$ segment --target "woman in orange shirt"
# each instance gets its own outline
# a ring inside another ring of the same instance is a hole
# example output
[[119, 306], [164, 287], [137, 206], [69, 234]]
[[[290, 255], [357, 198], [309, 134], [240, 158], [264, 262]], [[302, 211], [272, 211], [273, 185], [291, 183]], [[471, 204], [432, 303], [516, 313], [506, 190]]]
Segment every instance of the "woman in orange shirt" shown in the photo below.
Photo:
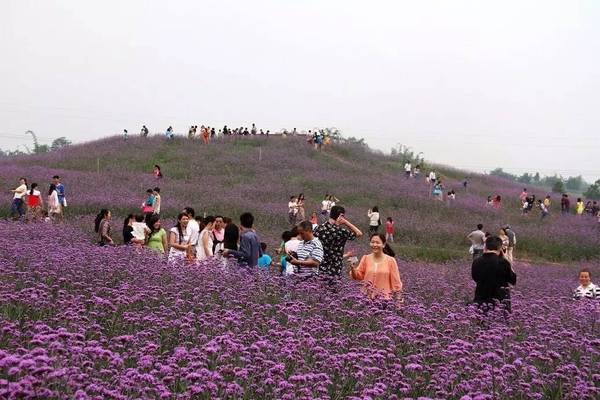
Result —
[[372, 299], [380, 296], [387, 300], [394, 298], [400, 301], [400, 294], [403, 288], [393, 250], [386, 243], [386, 237], [382, 234], [373, 234], [370, 240], [371, 254], [363, 256], [358, 266], [351, 268], [350, 275], [352, 279], [368, 282], [365, 293]]

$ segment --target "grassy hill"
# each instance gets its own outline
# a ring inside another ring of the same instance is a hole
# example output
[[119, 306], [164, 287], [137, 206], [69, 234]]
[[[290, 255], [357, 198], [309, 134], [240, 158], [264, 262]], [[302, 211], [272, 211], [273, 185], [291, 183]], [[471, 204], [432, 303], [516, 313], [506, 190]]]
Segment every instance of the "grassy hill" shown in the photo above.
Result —
[[[110, 208], [116, 216], [116, 227], [120, 218], [139, 209], [147, 188], [157, 186], [151, 174], [153, 164], [160, 164], [165, 177], [160, 183], [163, 200], [163, 215], [169, 224], [180, 209], [191, 204], [199, 214], [221, 214], [235, 217], [243, 211], [252, 211], [257, 216], [257, 230], [272, 248], [278, 244], [280, 233], [287, 228], [287, 202], [290, 195], [304, 193], [307, 198], [306, 212], [317, 211], [325, 193], [334, 193], [347, 209], [347, 217], [366, 231], [368, 222], [366, 211], [373, 206], [380, 206], [382, 220], [390, 215], [396, 222], [396, 242], [393, 246], [402, 258], [435, 261], [466, 258], [468, 245], [464, 236], [478, 223], [484, 223], [486, 231], [495, 232], [502, 224], [511, 223], [518, 236], [517, 257], [561, 262], [597, 258], [600, 254], [600, 239], [596, 222], [589, 217], [558, 216], [558, 199], [555, 195], [550, 217], [541, 222], [537, 212], [527, 217], [521, 217], [517, 198], [523, 186], [499, 178], [468, 173], [472, 180], [467, 194], [459, 184], [466, 172], [435, 165], [447, 188], [457, 190], [457, 199], [452, 206], [430, 199], [428, 187], [423, 177], [420, 181], [404, 179], [400, 162], [394, 158], [358, 145], [338, 144], [319, 152], [315, 151], [300, 137], [242, 137], [219, 139], [207, 146], [181, 137], [167, 143], [163, 137], [131, 138], [126, 142], [116, 136], [88, 143], [70, 146], [59, 151], [40, 155], [13, 157], [0, 160], [0, 182], [6, 194], [20, 176], [44, 185], [53, 174], [60, 174], [66, 186], [69, 204], [68, 217], [92, 237], [91, 218], [101, 208]], [[485, 198], [492, 194], [500, 194], [504, 198], [502, 211], [485, 208]], [[0, 209], [0, 216], [9, 214], [10, 197], [7, 193]], [[354, 246], [367, 246], [365, 239]], [[548, 193], [532, 190], [540, 197]]]

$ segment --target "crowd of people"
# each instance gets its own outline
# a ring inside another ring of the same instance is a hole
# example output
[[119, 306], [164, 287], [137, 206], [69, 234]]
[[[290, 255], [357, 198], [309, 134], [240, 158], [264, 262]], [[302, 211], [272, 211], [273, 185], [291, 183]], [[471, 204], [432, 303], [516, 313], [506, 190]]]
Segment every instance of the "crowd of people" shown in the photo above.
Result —
[[11, 218], [14, 220], [19, 220], [27, 222], [36, 222], [40, 221], [49, 222], [62, 222], [67, 203], [65, 192], [65, 188], [61, 181], [59, 176], [55, 174], [52, 178], [45, 195], [43, 193], [40, 186], [35, 182], [28, 185], [27, 178], [23, 177], [19, 178], [19, 182], [16, 188], [11, 190], [13, 197], [11, 207]]
[[[346, 265], [349, 278], [367, 283], [362, 289], [369, 298], [381, 298], [401, 304], [403, 285], [394, 252], [390, 245], [394, 240], [394, 221], [390, 216], [385, 219], [385, 233], [379, 233], [382, 222], [379, 206], [373, 206], [366, 213], [369, 229], [369, 252], [358, 259], [351, 251], [345, 252], [346, 243], [363, 236], [363, 232], [346, 218], [346, 211], [334, 194], [326, 194], [322, 200], [320, 217], [315, 210], [307, 219], [305, 195], [291, 196], [288, 205], [288, 220], [290, 228], [281, 235], [282, 241], [271, 257], [266, 243], [261, 242], [254, 225], [254, 216], [248, 212], [241, 214], [237, 225], [231, 218], [218, 215], [197, 216], [193, 207], [186, 207], [178, 214], [176, 225], [166, 231], [161, 222], [161, 187], [147, 189], [138, 213], [128, 215], [123, 221], [122, 244], [140, 249], [144, 248], [165, 256], [169, 263], [199, 263], [208, 259], [219, 259], [226, 265], [230, 259], [236, 260], [239, 265], [277, 273], [298, 281], [321, 279], [331, 286], [342, 277]], [[510, 312], [510, 288], [516, 284], [517, 276], [514, 267], [514, 254], [517, 241], [515, 232], [507, 225], [500, 227], [495, 234], [485, 231], [480, 223], [467, 237], [471, 244], [469, 251], [473, 259], [471, 273], [476, 285], [474, 303], [490, 306], [500, 303]], [[18, 187], [11, 190], [13, 197], [11, 212], [14, 219], [29, 222], [43, 221], [61, 222], [66, 206], [65, 187], [58, 176], [54, 176], [48, 186], [47, 196], [43, 196], [37, 183], [28, 184], [26, 178], [20, 178]], [[95, 218], [94, 228], [100, 246], [111, 246], [116, 244], [111, 210], [102, 209]], [[572, 296], [576, 299], [600, 299], [600, 288], [592, 283], [590, 270], [580, 270], [579, 285]], [[153, 174], [157, 180], [162, 179], [161, 167], [155, 164]], [[522, 197], [524, 204], [534, 203], [535, 197], [527, 195]], [[429, 182], [438, 182], [433, 171], [427, 178]], [[549, 197], [540, 202], [549, 208], [551, 199]], [[590, 203], [591, 209], [597, 205]]]
[[[560, 214], [563, 215], [575, 214], [577, 216], [584, 216], [597, 217], [600, 224], [600, 204], [595, 200], [589, 200], [584, 203], [584, 201], [581, 197], [577, 198], [574, 207], [571, 206], [571, 199], [567, 193], [563, 193], [561, 196], [560, 205]], [[536, 195], [528, 193], [527, 187], [526, 189], [525, 187], [519, 196], [519, 200], [521, 205], [522, 215], [525, 216], [530, 215], [534, 209], [538, 209], [540, 213], [540, 219], [543, 219], [550, 215], [551, 209], [553, 202], [550, 194], [546, 195], [543, 199], [536, 199]]]

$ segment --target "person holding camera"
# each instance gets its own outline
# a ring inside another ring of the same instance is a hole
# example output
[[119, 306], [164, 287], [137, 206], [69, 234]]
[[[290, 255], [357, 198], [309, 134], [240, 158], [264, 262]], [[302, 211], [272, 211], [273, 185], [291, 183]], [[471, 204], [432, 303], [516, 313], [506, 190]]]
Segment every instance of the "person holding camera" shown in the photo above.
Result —
[[505, 306], [507, 311], [511, 312], [510, 293], [510, 285], [516, 285], [517, 277], [509, 261], [503, 257], [502, 248], [503, 243], [501, 238], [497, 236], [489, 236], [485, 242], [485, 249], [483, 255], [472, 262], [472, 278], [476, 284], [474, 302], [479, 305], [486, 305], [493, 308], [496, 302], [500, 302]]
[[323, 247], [319, 239], [314, 236], [312, 229], [312, 224], [308, 221], [302, 221], [298, 226], [298, 233], [302, 241], [300, 242], [296, 253], [291, 253], [286, 257], [286, 261], [294, 266], [296, 277], [307, 279], [318, 274], [318, 268], [324, 257]]

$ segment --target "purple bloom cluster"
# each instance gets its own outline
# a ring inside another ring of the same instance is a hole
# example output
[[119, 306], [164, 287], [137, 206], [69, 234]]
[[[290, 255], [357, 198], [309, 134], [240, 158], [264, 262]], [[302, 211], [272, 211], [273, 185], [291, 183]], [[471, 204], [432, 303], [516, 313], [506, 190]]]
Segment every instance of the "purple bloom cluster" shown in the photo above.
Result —
[[[467, 264], [455, 263], [443, 265], [399, 262], [405, 289], [402, 308], [366, 300], [355, 282], [344, 279], [334, 288], [316, 283], [302, 283], [209, 261], [197, 266], [171, 266], [152, 254], [127, 247], [94, 247], [76, 227], [0, 222], [2, 237], [0, 259], [0, 398], [42, 398], [111, 399], [146, 398], [181, 399], [201, 398], [354, 399], [448, 398], [461, 399], [498, 399], [537, 398], [592, 399], [600, 397], [600, 310], [597, 302], [573, 301], [569, 297], [577, 281], [571, 268], [549, 265], [516, 265], [519, 281], [513, 293], [513, 313], [509, 317], [500, 311], [484, 314], [467, 303], [474, 291]], [[597, 265], [590, 265], [594, 275], [600, 273]]]

